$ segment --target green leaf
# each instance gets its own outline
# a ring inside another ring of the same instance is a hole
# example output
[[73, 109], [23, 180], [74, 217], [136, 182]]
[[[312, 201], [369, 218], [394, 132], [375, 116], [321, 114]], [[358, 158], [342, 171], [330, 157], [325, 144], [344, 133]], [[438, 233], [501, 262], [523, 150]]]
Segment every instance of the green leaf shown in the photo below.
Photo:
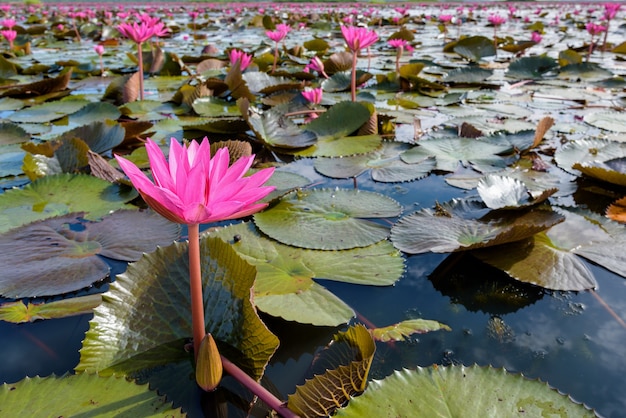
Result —
[[100, 294], [93, 294], [91, 295], [76, 297], [45, 303], [34, 303], [21, 301], [11, 302], [0, 304], [0, 320], [15, 323], [33, 322], [39, 320], [62, 318], [77, 315], [91, 313], [93, 309], [101, 303], [102, 299]]
[[[72, 214], [43, 220], [14, 229], [0, 235], [0, 264], [9, 270], [0, 277], [0, 294], [14, 298], [62, 294], [86, 287], [105, 278], [109, 272], [109, 267], [98, 255], [126, 261], [133, 261], [139, 259], [143, 253], [154, 250], [157, 245], [168, 245], [179, 236], [179, 227], [153, 212], [133, 211], [117, 211], [98, 223], [83, 223], [78, 220], [83, 214]], [[71, 226], [82, 228], [82, 230], [72, 230]]]
[[370, 169], [372, 178], [376, 181], [385, 182], [399, 182], [416, 180], [425, 177], [436, 166], [435, 158], [427, 158], [415, 164], [408, 164], [400, 158], [401, 153], [409, 149], [411, 145], [393, 142], [383, 142], [382, 148], [369, 154], [339, 158], [315, 158], [314, 166], [317, 171], [326, 176], [334, 178], [344, 178], [355, 177]]
[[386, 342], [391, 341], [405, 341], [410, 336], [414, 334], [420, 334], [432, 331], [443, 330], [451, 331], [450, 327], [437, 321], [418, 319], [414, 319], [410, 320], [406, 320], [390, 326], [369, 330], [376, 341]]
[[206, 117], [235, 116], [241, 115], [235, 102], [228, 102], [222, 99], [215, 97], [200, 97], [193, 101], [192, 108], [198, 115]]
[[626, 157], [605, 161], [597, 161], [585, 163], [584, 164], [576, 163], [572, 167], [586, 175], [613, 184], [621, 186], [626, 186], [626, 172], [624, 169], [624, 163]]
[[148, 385], [139, 385], [128, 381], [123, 377], [103, 377], [84, 373], [77, 375], [26, 378], [18, 383], [10, 384], [3, 384], [0, 388], [0, 402], [3, 411], [9, 411], [17, 416], [54, 416], [58, 417], [67, 416], [114, 416], [169, 417], [173, 418], [187, 416], [179, 409], [174, 410], [165, 396], [159, 395], [154, 391], [149, 390]]
[[473, 249], [496, 246], [510, 242], [522, 240], [549, 228], [559, 222], [563, 221], [563, 217], [551, 211], [539, 210], [527, 212], [521, 215], [511, 212], [499, 212], [489, 217], [484, 217], [480, 220], [463, 218], [449, 213], [434, 213], [429, 210], [422, 210], [410, 215], [405, 216], [391, 228], [391, 240], [398, 249], [407, 253], [416, 254], [427, 252], [443, 253], [469, 250]]
[[609, 131], [621, 133], [626, 133], [626, 114], [619, 112], [596, 112], [592, 113], [586, 113], [583, 118], [584, 122], [590, 125]]
[[[130, 264], [126, 272], [118, 276], [108, 292], [103, 295], [103, 303], [96, 309], [80, 353], [81, 358], [76, 370], [95, 370], [103, 374], [136, 372], [176, 362], [176, 368], [187, 367], [189, 355], [184, 349], [185, 340], [192, 336], [191, 326], [188, 258], [187, 243], [175, 243], [169, 246], [144, 255], [138, 262]], [[257, 380], [262, 376], [267, 363], [278, 346], [278, 339], [269, 332], [258, 316], [251, 302], [251, 290], [257, 270], [239, 257], [229, 245], [214, 237], [203, 237], [200, 244], [202, 265], [202, 275], [206, 328], [218, 342], [221, 352]], [[195, 387], [195, 378], [188, 382], [190, 391]]]
[[336, 416], [341, 417], [363, 417], [367, 416], [388, 417], [433, 416], [442, 417], [489, 417], [542, 416], [597, 417], [595, 413], [543, 382], [536, 380], [530, 380], [523, 376], [510, 374], [503, 369], [485, 368], [476, 365], [469, 367], [461, 366], [418, 368], [414, 370], [397, 371], [385, 379], [371, 382], [368, 388], [362, 396], [352, 399], [346, 408], [338, 410]]
[[585, 211], [562, 210], [558, 211], [566, 217], [562, 224], [554, 226], [549, 231], [537, 235], [528, 241], [523, 241], [485, 251], [480, 251], [473, 253], [482, 260], [504, 271], [515, 279], [550, 289], [559, 290], [579, 291], [595, 288], [597, 284], [591, 272], [579, 257], [584, 257], [626, 278], [626, 258], [622, 252], [626, 237], [623, 230], [618, 224]]
[[573, 168], [575, 164], [579, 164], [583, 166], [587, 164], [592, 164], [596, 161], [607, 161], [626, 157], [626, 144], [622, 142], [606, 140], [607, 139], [584, 139], [569, 142], [556, 151], [554, 158], [559, 167], [571, 173], [578, 174], [577, 170]]
[[471, 65], [457, 68], [447, 73], [443, 79], [444, 82], [449, 83], [476, 84], [482, 84], [486, 83], [488, 78], [493, 74], [493, 70], [482, 68], [476, 65]]
[[539, 55], [541, 56], [521, 57], [511, 62], [506, 73], [507, 77], [518, 79], [539, 79], [543, 78], [545, 73], [554, 70], [558, 68], [558, 63], [552, 58], [545, 55]]
[[36, 220], [43, 219], [72, 212], [85, 212], [87, 219], [96, 219], [118, 209], [133, 207], [125, 204], [137, 196], [135, 191], [124, 186], [116, 185], [91, 176], [83, 175], [60, 174], [41, 178], [21, 189], [8, 190], [0, 196], [0, 232], [4, 232], [10, 229]]
[[115, 106], [106, 102], [94, 102], [86, 105], [76, 112], [69, 115], [69, 123], [76, 126], [79, 126], [91, 124], [95, 122], [101, 122], [107, 120], [117, 120], [121, 115], [120, 110]]
[[453, 46], [453, 51], [462, 57], [471, 61], [476, 62], [487, 56], [492, 56], [496, 54], [496, 51], [493, 40], [483, 36], [470, 36], [472, 37], [467, 37], [460, 40]]
[[86, 143], [93, 152], [100, 154], [110, 150], [118, 145], [123, 141], [125, 134], [125, 130], [121, 125], [114, 121], [110, 120], [100, 120], [87, 125], [81, 126], [66, 132], [56, 139], [63, 141], [74, 138], [79, 138]]
[[335, 336], [333, 344], [327, 349], [327, 353], [323, 352], [321, 356], [326, 356], [336, 363], [336, 358], [350, 362], [346, 365], [340, 365], [334, 364], [329, 367], [325, 367], [325, 372], [306, 381], [305, 384], [297, 387], [295, 394], [289, 395], [287, 407], [301, 416], [306, 417], [329, 416], [340, 406], [346, 403], [351, 397], [364, 391], [367, 383], [367, 378], [376, 347], [368, 330], [363, 325], [357, 325], [350, 328], [345, 332], [341, 332]]
[[586, 81], [591, 81], [602, 80], [613, 76], [613, 73], [596, 63], [590, 62], [582, 62], [584, 63], [570, 64], [562, 67], [557, 78], [569, 80], [578, 80], [582, 79]]
[[345, 189], [314, 189], [310, 190], [298, 190], [285, 195], [277, 204], [266, 210], [254, 215], [255, 223], [260, 230], [269, 236], [285, 244], [311, 249], [334, 250], [368, 246], [386, 238], [389, 232], [388, 227], [363, 218], [385, 218], [398, 216], [401, 211], [400, 205], [394, 200], [377, 193]]
[[320, 140], [327, 139], [335, 139], [343, 137], [353, 133], [369, 120], [370, 116], [370, 111], [367, 106], [358, 102], [344, 101], [336, 104], [330, 108], [318, 118], [314, 120], [306, 126], [306, 130], [315, 133]]
[[309, 146], [316, 142], [317, 137], [313, 132], [305, 131], [300, 128], [296, 125], [279, 110], [274, 108], [262, 114], [252, 108], [246, 109], [248, 106], [244, 104], [244, 110], [246, 110], [246, 121], [255, 133], [256, 137], [268, 146], [287, 149], [301, 148]]
[[341, 157], [367, 153], [371, 152], [380, 147], [383, 138], [378, 135], [367, 135], [363, 136], [350, 136], [338, 138], [327, 138], [318, 140], [315, 144], [303, 150], [294, 152], [295, 155], [303, 157]]
[[394, 284], [404, 273], [404, 261], [399, 252], [386, 240], [371, 246], [349, 250], [337, 251], [306, 250], [285, 245], [261, 236], [252, 223], [242, 223], [213, 231], [210, 235], [217, 236], [230, 244], [248, 262], [257, 267], [257, 275], [255, 285], [255, 303], [259, 309], [271, 315], [298, 322], [327, 326], [336, 326], [348, 322], [354, 315], [352, 309], [338, 298], [314, 281], [315, 278], [364, 285], [384, 286]]
[[23, 128], [16, 124], [7, 122], [3, 122], [5, 123], [0, 123], [0, 145], [5, 145], [16, 144], [26, 142], [30, 139], [30, 136]]
[[88, 101], [81, 99], [74, 99], [72, 100], [67, 100], [48, 102], [19, 110], [9, 115], [8, 119], [13, 122], [26, 123], [42, 123], [54, 121], [70, 114], [76, 112], [88, 104]]
[[507, 163], [506, 159], [497, 154], [509, 151], [511, 147], [509, 143], [495, 143], [478, 139], [445, 137], [441, 138], [426, 139], [419, 141], [419, 145], [407, 151], [401, 155], [402, 160], [410, 164], [419, 162], [428, 157], [435, 157], [437, 162], [436, 169], [451, 172], [456, 171], [460, 164], [470, 166], [478, 171], [483, 172], [494, 171], [506, 167]]

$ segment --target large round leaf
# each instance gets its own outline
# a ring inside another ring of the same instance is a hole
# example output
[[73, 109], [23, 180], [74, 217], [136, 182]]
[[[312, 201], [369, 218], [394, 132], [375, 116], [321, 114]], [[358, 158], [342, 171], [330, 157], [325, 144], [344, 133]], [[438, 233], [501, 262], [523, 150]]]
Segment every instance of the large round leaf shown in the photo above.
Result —
[[179, 409], [174, 410], [166, 397], [150, 390], [148, 385], [139, 385], [128, 381], [123, 377], [103, 377], [93, 374], [82, 373], [77, 375], [26, 378], [14, 384], [5, 384], [0, 387], [0, 412], [11, 415], [27, 417], [112, 416], [156, 417], [174, 418], [187, 416]]
[[335, 104], [319, 117], [307, 125], [306, 130], [313, 132], [321, 139], [339, 138], [353, 133], [369, 120], [370, 116], [370, 111], [366, 105], [358, 102], [350, 102], [346, 101]]
[[127, 187], [113, 184], [91, 176], [83, 175], [62, 174], [44, 177], [28, 185], [22, 189], [9, 190], [0, 196], [0, 232], [34, 221], [72, 212], [85, 212], [86, 219], [96, 219], [118, 209], [133, 207], [125, 204], [137, 196], [136, 191]]
[[384, 286], [393, 284], [404, 274], [404, 260], [388, 241], [383, 241], [368, 247], [339, 251], [310, 250], [288, 246], [261, 236], [252, 223], [243, 223], [212, 231], [210, 233], [232, 243], [233, 248], [247, 261], [257, 267], [257, 273], [255, 285], [255, 303], [259, 309], [271, 315], [298, 322], [327, 326], [336, 326], [348, 322], [354, 315], [353, 310], [344, 302], [313, 280], [322, 279], [356, 284]]
[[338, 417], [451, 417], [492, 417], [496, 418], [527, 416], [531, 417], [554, 416], [579, 417], [597, 417], [594, 412], [540, 381], [527, 379], [522, 375], [509, 374], [504, 369], [484, 368], [475, 365], [470, 367], [461, 366], [421, 368], [398, 371], [383, 380], [371, 382], [363, 395], [352, 399], [346, 408], [337, 411]]
[[402, 207], [394, 200], [376, 193], [357, 190], [335, 189], [315, 189], [313, 190], [298, 190], [285, 195], [277, 204], [262, 212], [255, 214], [254, 221], [262, 232], [283, 243], [311, 249], [334, 250], [368, 246], [388, 237], [389, 227], [363, 218], [386, 218], [399, 216]]
[[462, 251], [499, 245], [524, 239], [547, 229], [564, 220], [561, 216], [553, 212], [544, 210], [536, 210], [520, 215], [516, 213], [500, 213], [494, 216], [481, 219], [467, 219], [456, 216], [434, 212], [427, 210], [423, 210], [404, 217], [391, 228], [391, 239], [395, 246], [402, 251], [412, 254], [428, 252], [444, 253]]
[[476, 62], [487, 56], [491, 56], [496, 54], [496, 51], [493, 40], [483, 36], [471, 36], [460, 40], [453, 46], [452, 50], [464, 58]]
[[584, 139], [567, 143], [562, 148], [558, 149], [555, 155], [555, 160], [560, 168], [572, 173], [579, 174], [573, 167], [576, 163], [582, 164], [593, 163], [596, 161], [606, 161], [618, 158], [622, 158], [626, 157], [626, 144], [621, 142], [599, 139]]
[[626, 114], [619, 112], [595, 112], [586, 114], [583, 119], [586, 123], [599, 128], [615, 132], [624, 133], [626, 132]]
[[[176, 243], [145, 255], [137, 262], [130, 265], [124, 274], [118, 275], [117, 280], [103, 296], [103, 303], [96, 309], [80, 353], [81, 358], [76, 370], [95, 370], [102, 374], [135, 372], [175, 362], [182, 362], [182, 368], [190, 356], [184, 349], [185, 341], [192, 335], [190, 305], [188, 254], [186, 243]], [[256, 269], [239, 257], [229, 245], [214, 237], [205, 237], [201, 241], [202, 278], [207, 332], [211, 332], [215, 339], [226, 345], [220, 347], [223, 353], [256, 379], [260, 379], [268, 362], [278, 345], [278, 340], [259, 319], [250, 299]]]

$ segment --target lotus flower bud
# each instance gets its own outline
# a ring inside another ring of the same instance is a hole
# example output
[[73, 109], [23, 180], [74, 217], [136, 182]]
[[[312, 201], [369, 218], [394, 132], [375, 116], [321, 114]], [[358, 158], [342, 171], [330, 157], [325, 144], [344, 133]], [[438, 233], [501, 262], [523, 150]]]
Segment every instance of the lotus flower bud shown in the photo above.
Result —
[[196, 363], [196, 382], [203, 390], [209, 392], [215, 390], [219, 384], [221, 380], [223, 372], [223, 368], [221, 358], [216, 344], [211, 334], [209, 332], [203, 339], [200, 345]]

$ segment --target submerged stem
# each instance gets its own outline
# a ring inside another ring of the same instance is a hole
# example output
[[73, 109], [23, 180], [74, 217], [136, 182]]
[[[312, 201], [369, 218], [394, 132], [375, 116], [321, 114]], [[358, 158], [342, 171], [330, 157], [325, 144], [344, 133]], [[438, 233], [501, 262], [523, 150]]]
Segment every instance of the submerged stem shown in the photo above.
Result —
[[287, 418], [298, 418], [297, 414], [287, 408], [282, 401], [277, 398], [270, 392], [249, 376], [233, 363], [223, 356], [221, 356], [223, 369], [234, 378], [257, 396], [266, 404], [274, 410], [281, 416]]
[[200, 248], [199, 233], [199, 224], [188, 225], [189, 245], [188, 251], [189, 255], [190, 290], [191, 298], [191, 306], [194, 352], [194, 358], [197, 358], [200, 344], [205, 335], [204, 311], [201, 272]]

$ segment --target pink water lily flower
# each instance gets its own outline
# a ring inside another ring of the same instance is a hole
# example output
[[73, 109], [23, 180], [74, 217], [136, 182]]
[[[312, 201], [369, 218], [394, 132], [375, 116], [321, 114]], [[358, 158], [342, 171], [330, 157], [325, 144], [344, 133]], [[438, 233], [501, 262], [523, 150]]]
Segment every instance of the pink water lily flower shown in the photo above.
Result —
[[315, 71], [322, 75], [323, 77], [328, 78], [329, 78], [325, 71], [325, 67], [323, 62], [318, 56], [314, 56], [306, 66], [305, 65], [304, 71], [307, 72], [312, 71], [310, 70]]
[[538, 32], [537, 31], [533, 31], [531, 35], [531, 41], [536, 43], [540, 43], [542, 39], [542, 35]]
[[263, 169], [248, 177], [244, 176], [253, 163], [254, 156], [243, 157], [229, 167], [229, 153], [227, 148], [222, 148], [211, 158], [209, 140], [205, 137], [202, 142], [192, 141], [188, 147], [183, 146], [176, 140], [172, 138], [168, 162], [159, 147], [154, 141], [148, 139], [146, 145], [153, 181], [148, 178], [137, 166], [124, 158], [116, 156], [120, 166], [149, 206], [170, 221], [183, 224], [200, 224], [244, 217], [257, 212], [268, 205], [264, 203], [255, 203], [273, 191], [275, 187], [261, 187], [273, 174], [274, 168]]
[[252, 60], [252, 55], [246, 53], [240, 50], [235, 49], [231, 49], [228, 54], [231, 66], [236, 64], [238, 61], [240, 66], [240, 70], [243, 71], [251, 64]]
[[266, 35], [273, 41], [277, 43], [281, 42], [286, 36], [288, 32], [283, 30], [275, 29], [277, 30], [271, 31], [266, 31]]
[[494, 26], [500, 26], [506, 22], [506, 18], [501, 16], [497, 14], [493, 14], [488, 17], [489, 24], [490, 23]]
[[121, 34], [139, 44], [148, 40], [155, 36], [163, 36], [166, 32], [163, 22], [159, 22], [154, 24], [144, 21], [140, 23], [121, 23], [117, 28]]
[[11, 29], [7, 30], [1, 30], [0, 33], [8, 42], [9, 44], [9, 49], [12, 50], [13, 48], [13, 43], [17, 36], [17, 32], [14, 30]]
[[8, 29], [12, 29], [17, 23], [14, 19], [8, 18], [7, 19], [3, 19], [0, 23], [1, 26], [6, 28]]
[[316, 104], [320, 104], [323, 96], [323, 92], [322, 88], [305, 88], [305, 90], [301, 92], [302, 96], [308, 101], [311, 103]]
[[358, 52], [359, 50], [367, 48], [379, 40], [378, 36], [372, 29], [371, 31], [364, 27], [348, 26], [342, 25], [341, 30], [344, 38], [349, 49], [354, 52]]
[[585, 25], [587, 32], [593, 36], [594, 36], [606, 31], [606, 27], [600, 24], [592, 23], [594, 22], [590, 22]]

